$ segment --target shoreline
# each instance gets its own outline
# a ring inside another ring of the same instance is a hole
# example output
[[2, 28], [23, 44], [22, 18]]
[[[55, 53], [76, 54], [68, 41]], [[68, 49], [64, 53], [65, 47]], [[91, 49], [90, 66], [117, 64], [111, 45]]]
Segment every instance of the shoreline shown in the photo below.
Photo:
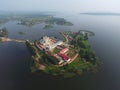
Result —
[[[50, 64], [49, 60], [47, 59], [53, 59], [51, 58], [47, 58], [51, 56], [49, 56], [44, 53], [43, 53], [40, 54], [41, 51], [39, 51], [40, 49], [36, 47], [35, 42], [34, 43], [28, 42], [25, 43], [30, 43], [26, 46], [30, 47], [30, 48], [34, 54], [33, 54], [32, 58], [34, 62], [34, 64], [35, 65], [31, 66], [32, 72], [34, 72], [38, 70], [45, 72], [49, 74], [56, 75], [54, 76], [59, 75], [63, 75], [63, 77], [66, 73], [67, 75], [67, 72], [72, 74], [72, 76], [76, 75], [74, 72], [73, 74], [74, 68], [73, 71], [69, 72], [68, 70], [70, 69], [67, 70], [67, 68], [65, 69], [63, 69], [67, 66], [69, 66], [68, 68], [71, 68], [72, 66], [73, 65], [77, 67], [77, 66], [80, 67], [80, 66], [82, 67], [81, 68], [85, 66], [82, 66], [80, 65], [84, 64], [82, 65], [85, 65], [85, 63], [89, 63], [87, 64], [91, 66], [92, 69], [92, 67], [96, 67], [97, 64], [99, 65], [101, 63], [97, 63], [97, 62], [97, 58], [96, 57], [96, 62], [95, 66], [94, 63], [92, 66], [92, 62], [89, 62], [83, 59], [83, 60], [82, 62], [82, 57], [77, 58], [79, 55], [80, 57], [80, 55], [76, 53], [74, 56], [74, 58], [72, 58], [70, 62], [66, 62], [62, 64], [58, 65], [54, 65]], [[43, 64], [40, 64], [40, 63], [42, 59], [41, 56], [42, 58], [41, 54], [44, 56], [45, 54], [46, 58], [47, 62], [46, 60]], [[69, 41], [70, 39], [69, 40], [67, 39], [71, 37], [67, 37], [65, 36], [66, 34], [64, 31], [65, 35], [62, 33], [61, 33], [64, 38], [66, 38], [68, 44], [69, 43], [72, 41]], [[76, 62], [79, 62], [77, 63], [81, 62], [81, 64], [74, 64], [72, 64]], [[80, 32], [77, 34], [74, 35], [83, 35], [84, 37], [83, 33], [81, 34], [79, 34]], [[81, 74], [83, 71], [82, 72], [80, 68], [80, 71], [77, 72]], [[86, 42], [89, 43], [87, 39], [89, 38], [86, 38]], [[71, 31], [70, 34], [72, 34]], [[91, 48], [92, 52], [93, 52], [93, 51]], [[77, 50], [78, 52], [80, 51], [78, 50]], [[74, 50], [76, 50], [75, 48]], [[88, 37], [88, 34], [87, 35]], [[89, 69], [90, 71], [90, 68]]]

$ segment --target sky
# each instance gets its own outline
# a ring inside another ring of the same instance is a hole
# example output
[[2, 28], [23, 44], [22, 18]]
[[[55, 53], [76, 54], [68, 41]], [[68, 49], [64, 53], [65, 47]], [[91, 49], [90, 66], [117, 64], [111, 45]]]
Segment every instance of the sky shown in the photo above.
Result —
[[0, 0], [0, 11], [58, 11], [63, 12], [61, 11], [66, 12], [64, 11], [73, 12], [119, 12], [120, 10], [120, 0]]

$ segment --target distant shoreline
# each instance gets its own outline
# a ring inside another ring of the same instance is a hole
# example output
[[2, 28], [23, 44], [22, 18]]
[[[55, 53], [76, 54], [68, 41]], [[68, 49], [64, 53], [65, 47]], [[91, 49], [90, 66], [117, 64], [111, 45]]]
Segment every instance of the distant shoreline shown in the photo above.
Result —
[[90, 15], [103, 16], [120, 16], [120, 13], [116, 13], [106, 12], [87, 12], [85, 13], [81, 13], [79, 14]]

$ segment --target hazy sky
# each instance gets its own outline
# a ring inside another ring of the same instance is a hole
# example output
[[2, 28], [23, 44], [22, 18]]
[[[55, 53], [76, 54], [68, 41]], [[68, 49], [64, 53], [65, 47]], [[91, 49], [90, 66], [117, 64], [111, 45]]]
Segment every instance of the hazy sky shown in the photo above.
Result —
[[104, 11], [111, 12], [119, 12], [120, 10], [120, 0], [0, 0], [0, 10], [5, 11], [3, 10], [8, 11], [70, 11], [74, 12], [72, 11], [79, 12], [89, 12], [98, 11], [103, 12], [101, 11], [106, 12]]

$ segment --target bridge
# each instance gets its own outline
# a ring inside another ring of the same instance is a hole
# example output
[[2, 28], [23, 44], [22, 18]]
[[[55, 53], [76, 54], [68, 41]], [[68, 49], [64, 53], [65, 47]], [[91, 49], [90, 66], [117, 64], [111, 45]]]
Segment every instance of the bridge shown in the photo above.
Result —
[[21, 40], [13, 39], [5, 37], [0, 37], [0, 41], [5, 42], [10, 42], [11, 41], [16, 42], [25, 43], [26, 41], [25, 40]]

